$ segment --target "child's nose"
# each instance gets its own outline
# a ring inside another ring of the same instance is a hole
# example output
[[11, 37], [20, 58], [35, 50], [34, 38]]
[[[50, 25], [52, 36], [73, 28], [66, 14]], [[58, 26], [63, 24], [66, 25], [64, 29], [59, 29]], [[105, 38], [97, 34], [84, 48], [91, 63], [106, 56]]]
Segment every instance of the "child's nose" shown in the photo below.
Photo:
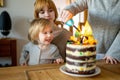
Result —
[[50, 33], [48, 33], [47, 36], [50, 37], [53, 35]]
[[49, 16], [49, 12], [47, 10], [45, 13], [45, 16]]

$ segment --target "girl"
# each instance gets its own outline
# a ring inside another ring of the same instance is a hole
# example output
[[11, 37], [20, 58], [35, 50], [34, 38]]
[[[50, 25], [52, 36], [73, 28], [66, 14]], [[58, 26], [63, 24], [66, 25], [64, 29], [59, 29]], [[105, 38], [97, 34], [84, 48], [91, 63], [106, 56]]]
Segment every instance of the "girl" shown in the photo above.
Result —
[[52, 63], [52, 61], [55, 63], [62, 63], [64, 62], [59, 53], [59, 51], [57, 47], [55, 45], [51, 44], [51, 40], [52, 41], [54, 36], [53, 35], [53, 26], [51, 22], [47, 19], [39, 18], [41, 19], [36, 19], [31, 22], [31, 28], [30, 26], [28, 35], [30, 42], [26, 44], [23, 48], [20, 60], [20, 64], [23, 65], [33, 65], [47, 63]]

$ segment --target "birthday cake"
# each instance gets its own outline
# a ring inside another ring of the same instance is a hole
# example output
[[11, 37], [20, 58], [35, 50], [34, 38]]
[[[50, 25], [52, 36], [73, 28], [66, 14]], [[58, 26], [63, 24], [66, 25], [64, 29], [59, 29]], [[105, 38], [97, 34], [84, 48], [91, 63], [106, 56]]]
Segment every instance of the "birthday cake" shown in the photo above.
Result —
[[95, 73], [96, 63], [96, 45], [97, 41], [94, 38], [92, 34], [89, 29], [88, 27], [86, 32], [85, 29], [83, 33], [82, 31], [80, 32], [77, 31], [75, 34], [75, 36], [71, 36], [67, 43], [66, 48], [66, 64], [65, 62], [66, 71], [70, 73], [79, 74], [91, 74]]

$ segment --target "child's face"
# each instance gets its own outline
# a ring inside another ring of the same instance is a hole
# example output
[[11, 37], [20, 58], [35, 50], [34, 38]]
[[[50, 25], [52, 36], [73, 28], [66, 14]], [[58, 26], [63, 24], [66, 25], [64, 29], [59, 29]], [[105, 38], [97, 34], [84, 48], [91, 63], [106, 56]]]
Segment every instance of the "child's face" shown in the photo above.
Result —
[[45, 44], [46, 45], [50, 44], [53, 39], [54, 36], [53, 35], [52, 27], [48, 26], [46, 26], [41, 33], [40, 31], [39, 34], [39, 40], [41, 44]]
[[39, 13], [39, 18], [44, 18], [49, 20], [53, 23], [55, 19], [55, 13], [53, 9], [49, 9], [46, 5]]

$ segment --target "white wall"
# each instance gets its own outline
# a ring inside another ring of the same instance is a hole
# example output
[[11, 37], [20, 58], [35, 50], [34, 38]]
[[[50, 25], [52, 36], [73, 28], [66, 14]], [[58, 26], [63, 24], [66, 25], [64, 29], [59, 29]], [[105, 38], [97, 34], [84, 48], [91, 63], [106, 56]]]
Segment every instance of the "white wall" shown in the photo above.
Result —
[[[5, 6], [0, 8], [0, 13], [5, 10], [10, 14], [12, 22], [12, 29], [9, 35], [7, 36], [9, 37], [16, 38], [17, 40], [17, 57], [19, 60], [19, 57], [21, 50], [23, 46], [27, 41], [27, 34], [29, 26], [29, 19], [33, 18], [33, 12], [34, 8], [33, 3], [34, 5], [34, 0], [3, 0], [5, 1], [4, 5], [5, 3]], [[0, 39], [2, 37], [1, 33], [0, 35]]]
[[[19, 56], [21, 52], [23, 46], [28, 40], [27, 41], [27, 36], [29, 25], [29, 20], [33, 19], [34, 15], [33, 16], [34, 12], [34, 1], [36, 0], [3, 0], [5, 1], [5, 5], [4, 7], [0, 7], [0, 13], [5, 10], [9, 13], [12, 21], [12, 29], [9, 35], [7, 36], [9, 37], [16, 38], [17, 40], [17, 58], [19, 62]], [[55, 3], [57, 7], [60, 7], [57, 9], [62, 9], [65, 5], [65, 0], [54, 0]], [[2, 37], [1, 33], [0, 35], [0, 39]]]

